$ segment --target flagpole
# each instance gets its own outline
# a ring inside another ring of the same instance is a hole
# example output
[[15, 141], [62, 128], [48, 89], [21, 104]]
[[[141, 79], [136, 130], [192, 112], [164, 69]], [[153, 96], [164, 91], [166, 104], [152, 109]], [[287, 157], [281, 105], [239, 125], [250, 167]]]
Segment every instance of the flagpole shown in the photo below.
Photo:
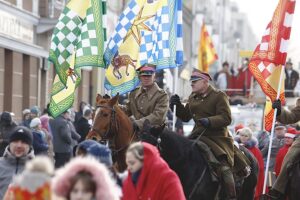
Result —
[[[267, 159], [266, 167], [265, 172], [264, 183], [263, 190], [263, 194], [265, 194], [266, 190], [266, 186], [267, 182], [269, 166], [271, 151], [272, 144], [273, 140], [274, 130], [276, 120], [277, 112], [277, 107], [274, 111], [274, 114], [272, 124], [271, 133], [269, 143]], [[285, 67], [283, 64], [281, 71], [279, 82], [277, 93], [277, 95], [276, 99], [279, 99], [280, 95], [282, 81]]]
[[[177, 94], [178, 80], [178, 67], [175, 68], [174, 77], [175, 77], [174, 82], [174, 88], [173, 93], [176, 94]], [[172, 127], [172, 131], [175, 131], [176, 119], [176, 105], [174, 105], [173, 114], [173, 120]]]

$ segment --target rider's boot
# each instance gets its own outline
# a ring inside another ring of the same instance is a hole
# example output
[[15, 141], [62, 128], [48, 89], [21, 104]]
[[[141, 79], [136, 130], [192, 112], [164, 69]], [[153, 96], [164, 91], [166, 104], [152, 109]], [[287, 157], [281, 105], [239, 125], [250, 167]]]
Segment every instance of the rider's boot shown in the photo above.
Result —
[[222, 183], [225, 191], [229, 200], [235, 200], [237, 199], [236, 195], [235, 184], [233, 174], [231, 168], [227, 165], [225, 164], [220, 167], [220, 172], [222, 179]]
[[283, 200], [285, 199], [285, 195], [278, 191], [274, 189], [271, 189], [268, 194], [267, 196], [268, 196], [270, 200]]
[[208, 146], [204, 143], [200, 141], [197, 142], [197, 143], [200, 150], [201, 151], [203, 152], [205, 158], [208, 162], [208, 166], [210, 171], [211, 177], [213, 182], [218, 182], [218, 175], [216, 173], [215, 169], [217, 169], [219, 168], [221, 164], [220, 163], [216, 158]]

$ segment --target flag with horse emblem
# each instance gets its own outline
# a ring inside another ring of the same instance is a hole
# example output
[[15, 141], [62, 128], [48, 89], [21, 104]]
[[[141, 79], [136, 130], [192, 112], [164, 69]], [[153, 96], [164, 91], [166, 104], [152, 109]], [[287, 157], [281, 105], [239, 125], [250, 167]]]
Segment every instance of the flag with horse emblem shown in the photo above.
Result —
[[285, 63], [287, 55], [287, 51], [288, 43], [292, 26], [292, 21], [295, 5], [295, 0], [280, 0], [277, 7], [275, 11], [271, 22], [269, 23], [260, 43], [256, 48], [252, 57], [249, 64], [249, 68], [251, 72], [260, 85], [264, 92], [268, 97], [266, 104], [265, 117], [265, 129], [271, 131], [274, 112], [272, 108], [271, 104], [276, 98], [279, 91], [280, 95], [281, 102], [284, 102], [284, 81], [282, 81], [281, 90], [277, 91], [279, 84], [280, 76], [283, 70], [282, 69]]
[[209, 68], [210, 65], [215, 62], [218, 58], [216, 51], [212, 42], [212, 40], [206, 28], [206, 27], [204, 20], [201, 29], [199, 46], [198, 55], [198, 69], [205, 72], [208, 72]]
[[56, 117], [72, 106], [74, 101], [74, 92], [80, 83], [81, 77], [81, 72], [80, 68], [88, 66], [97, 67], [105, 67], [103, 57], [104, 47], [104, 43], [106, 39], [105, 17], [106, 13], [106, 0], [71, 0], [64, 9], [60, 16], [57, 24], [53, 32], [50, 50], [49, 53], [49, 61], [53, 63], [57, 74], [54, 80], [51, 93], [50, 106], [49, 110], [52, 116]]
[[157, 70], [168, 68], [176, 67], [183, 64], [182, 24], [182, 4], [181, 0], [132, 0], [120, 16], [119, 21], [112, 36], [109, 41], [104, 54], [104, 58], [108, 67], [106, 71], [106, 76], [105, 85], [106, 89], [110, 90], [113, 96], [118, 93], [123, 94], [133, 90], [139, 84], [139, 80], [136, 71], [139, 67], [146, 63], [157, 65]]

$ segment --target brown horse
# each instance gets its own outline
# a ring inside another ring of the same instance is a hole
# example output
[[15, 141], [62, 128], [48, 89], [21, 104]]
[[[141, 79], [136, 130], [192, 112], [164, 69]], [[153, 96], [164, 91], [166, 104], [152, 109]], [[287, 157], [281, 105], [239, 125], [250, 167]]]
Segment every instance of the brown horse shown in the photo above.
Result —
[[94, 116], [94, 122], [91, 131], [87, 134], [87, 139], [95, 139], [98, 141], [108, 143], [110, 148], [112, 152], [113, 159], [116, 164], [116, 168], [121, 172], [127, 169], [125, 158], [126, 151], [128, 146], [137, 138], [137, 134], [133, 130], [133, 126], [131, 120], [119, 106], [118, 104], [119, 94], [112, 98], [106, 97], [102, 97], [99, 93], [96, 98], [96, 110]]

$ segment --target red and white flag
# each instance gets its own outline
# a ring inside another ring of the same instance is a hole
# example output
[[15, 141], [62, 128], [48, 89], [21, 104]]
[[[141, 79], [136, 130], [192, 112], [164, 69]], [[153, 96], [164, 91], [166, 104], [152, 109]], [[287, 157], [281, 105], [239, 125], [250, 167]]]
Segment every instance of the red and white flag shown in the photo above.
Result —
[[281, 90], [277, 91], [278, 89], [279, 81], [282, 69], [284, 67], [287, 55], [288, 44], [290, 36], [292, 25], [292, 21], [296, 0], [280, 0], [274, 13], [271, 21], [268, 25], [264, 34], [262, 37], [261, 41], [257, 46], [249, 63], [249, 68], [251, 72], [260, 85], [262, 89], [269, 99], [267, 100], [266, 104], [265, 117], [265, 129], [270, 131], [272, 126], [273, 113], [274, 111], [270, 105], [271, 102], [275, 100], [277, 96], [277, 92], [280, 92], [280, 98], [283, 103], [284, 101], [284, 80], [282, 83]]

